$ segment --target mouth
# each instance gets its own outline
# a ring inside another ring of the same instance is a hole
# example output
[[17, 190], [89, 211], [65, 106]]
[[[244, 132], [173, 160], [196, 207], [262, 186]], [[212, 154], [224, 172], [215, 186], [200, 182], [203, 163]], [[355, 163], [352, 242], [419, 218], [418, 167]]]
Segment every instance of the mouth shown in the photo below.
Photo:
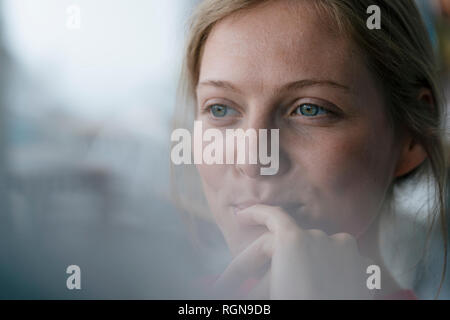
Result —
[[231, 205], [234, 214], [237, 214], [238, 212], [248, 208], [255, 205], [264, 205], [276, 207], [280, 207], [284, 210], [289, 214], [292, 214], [299, 208], [303, 206], [299, 203], [285, 203], [266, 201], [245, 201], [241, 202], [235, 203]]
[[248, 202], [237, 203], [232, 205], [233, 208], [238, 211], [243, 210], [249, 207], [259, 204], [265, 204], [265, 203], [253, 201], [246, 201]]
[[[315, 220], [311, 215], [306, 212], [304, 205], [297, 202], [296, 203], [272, 204], [265, 203], [261, 202], [243, 203], [236, 204], [231, 206], [234, 216], [238, 215], [239, 211], [243, 210], [257, 204], [266, 205], [280, 208], [290, 216], [300, 228], [307, 230], [308, 229], [320, 229], [327, 230], [325, 226], [319, 221]], [[267, 231], [265, 226], [256, 225], [241, 223], [240, 219], [235, 219], [238, 223], [240, 229], [244, 232], [250, 232], [250, 229], [254, 231], [259, 235], [265, 230]]]

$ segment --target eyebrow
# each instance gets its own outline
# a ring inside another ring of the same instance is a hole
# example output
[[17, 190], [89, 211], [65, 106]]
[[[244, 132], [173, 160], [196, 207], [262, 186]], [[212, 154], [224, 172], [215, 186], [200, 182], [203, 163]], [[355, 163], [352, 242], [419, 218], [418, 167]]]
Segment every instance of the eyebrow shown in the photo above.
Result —
[[[306, 87], [319, 86], [326, 86], [335, 88], [343, 90], [350, 94], [351, 91], [349, 87], [331, 80], [311, 79], [304, 79], [285, 84], [280, 88], [276, 89], [276, 92], [279, 93], [301, 89]], [[216, 80], [206, 80], [201, 82], [197, 85], [197, 89], [202, 86], [210, 86], [218, 88], [231, 90], [242, 94], [242, 91], [234, 85], [228, 81]]]

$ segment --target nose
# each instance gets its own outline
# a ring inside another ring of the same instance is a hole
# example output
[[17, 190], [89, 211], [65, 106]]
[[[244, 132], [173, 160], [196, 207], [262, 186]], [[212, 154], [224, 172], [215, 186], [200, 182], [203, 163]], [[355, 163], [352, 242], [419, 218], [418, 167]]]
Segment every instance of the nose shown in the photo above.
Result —
[[255, 179], [261, 176], [261, 166], [257, 164], [239, 164], [235, 166], [237, 170], [241, 175], [246, 176], [250, 178]]
[[[260, 140], [258, 136], [259, 131], [254, 128], [242, 129], [245, 130], [245, 137], [237, 136], [236, 141], [237, 142], [234, 150], [236, 159], [235, 165], [238, 172], [243, 175], [252, 178], [257, 178], [260, 174], [260, 160], [258, 156], [258, 152]], [[245, 149], [241, 150], [243, 145], [245, 145]], [[245, 154], [240, 154], [243, 150]]]
[[[266, 117], [260, 117], [248, 120], [245, 128], [241, 128], [241, 135], [237, 135], [237, 143], [234, 150], [236, 157], [235, 167], [237, 172], [241, 175], [254, 179], [256, 179], [263, 176], [261, 170], [264, 167], [268, 167], [267, 163], [261, 163], [261, 151], [265, 155], [270, 155], [272, 160], [274, 153], [278, 152], [277, 159], [279, 159], [279, 148], [276, 150], [271, 150], [271, 129], [275, 128], [272, 122], [270, 115]], [[242, 152], [243, 146], [245, 144], [245, 158], [239, 156], [239, 152]], [[241, 150], [239, 150], [239, 143], [241, 143]]]

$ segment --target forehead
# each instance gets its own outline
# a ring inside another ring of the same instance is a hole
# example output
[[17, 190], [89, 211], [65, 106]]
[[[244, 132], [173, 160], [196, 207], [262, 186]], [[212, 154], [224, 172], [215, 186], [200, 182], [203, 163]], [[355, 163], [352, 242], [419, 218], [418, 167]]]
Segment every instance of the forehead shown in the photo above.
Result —
[[275, 86], [281, 82], [295, 81], [304, 78], [324, 78], [350, 84], [355, 81], [355, 69], [357, 69], [359, 60], [351, 42], [334, 28], [335, 24], [328, 15], [318, 13], [315, 7], [308, 1], [271, 1], [250, 9], [242, 10], [235, 14], [226, 18], [215, 25], [206, 42], [200, 66], [200, 80], [211, 79], [244, 81], [248, 84], [257, 82], [265, 86]]

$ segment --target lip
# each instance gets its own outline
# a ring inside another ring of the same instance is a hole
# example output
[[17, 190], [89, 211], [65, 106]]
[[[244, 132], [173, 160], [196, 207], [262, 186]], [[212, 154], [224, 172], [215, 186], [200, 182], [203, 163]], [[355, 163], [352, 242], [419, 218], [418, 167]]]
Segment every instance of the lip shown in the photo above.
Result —
[[266, 203], [254, 201], [245, 201], [247, 202], [243, 202], [231, 205], [235, 208], [239, 210], [241, 210], [245, 209], [254, 205], [261, 204], [266, 204]]
[[252, 201], [249, 201], [240, 203], [236, 204], [232, 204], [233, 212], [235, 215], [240, 211], [257, 204], [263, 204], [260, 202]]
[[302, 205], [298, 203], [285, 203], [266, 201], [242, 201], [244, 202], [240, 202], [232, 204], [231, 207], [233, 208], [234, 214], [235, 214], [240, 211], [255, 205], [264, 205], [278, 207], [284, 208], [286, 210], [291, 209], [289, 208], [299, 207]]

